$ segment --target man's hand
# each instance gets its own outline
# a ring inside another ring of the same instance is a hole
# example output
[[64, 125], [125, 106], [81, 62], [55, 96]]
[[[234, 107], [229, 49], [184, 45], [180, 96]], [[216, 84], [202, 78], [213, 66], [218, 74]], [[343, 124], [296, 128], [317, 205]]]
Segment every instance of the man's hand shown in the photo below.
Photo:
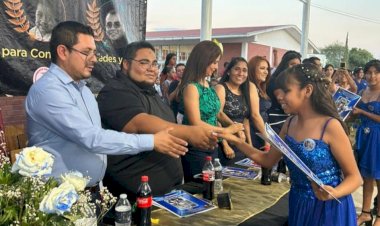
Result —
[[154, 150], [161, 153], [177, 158], [181, 157], [179, 156], [181, 155], [185, 155], [188, 150], [187, 147], [187, 142], [181, 139], [176, 137], [169, 134], [169, 131], [173, 129], [174, 128], [170, 128], [163, 130], [155, 134], [154, 135]]
[[216, 146], [217, 148], [217, 138], [216, 133], [215, 133], [207, 127], [199, 126], [192, 126], [189, 130], [189, 143], [195, 147], [196, 147], [203, 150], [211, 150], [215, 149]]

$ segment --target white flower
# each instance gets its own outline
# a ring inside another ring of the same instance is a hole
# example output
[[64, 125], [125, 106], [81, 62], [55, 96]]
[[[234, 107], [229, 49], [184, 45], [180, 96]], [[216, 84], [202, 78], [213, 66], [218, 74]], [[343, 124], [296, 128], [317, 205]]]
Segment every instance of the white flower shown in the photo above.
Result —
[[63, 175], [61, 175], [62, 180], [63, 182], [67, 182], [73, 185], [74, 186], [76, 191], [83, 191], [89, 181], [89, 179], [83, 177], [82, 173], [81, 173], [77, 171], [73, 171], [75, 172], [70, 172]]
[[24, 148], [20, 154], [16, 154], [16, 161], [12, 167], [12, 172], [16, 172], [18, 171], [21, 175], [30, 177], [37, 176], [46, 176], [51, 174], [53, 162], [54, 162], [54, 156], [49, 153], [45, 151], [41, 148], [36, 147], [32, 147]]
[[95, 217], [91, 217], [93, 218], [84, 218], [76, 220], [74, 223], [75, 226], [96, 226], [97, 224], [97, 218]]
[[59, 186], [60, 187], [54, 188], [45, 196], [40, 204], [40, 208], [39, 206], [40, 211], [47, 213], [55, 213], [59, 215], [61, 215], [65, 212], [70, 212], [71, 206], [77, 201], [78, 197], [78, 195], [73, 185], [67, 182], [63, 183]]

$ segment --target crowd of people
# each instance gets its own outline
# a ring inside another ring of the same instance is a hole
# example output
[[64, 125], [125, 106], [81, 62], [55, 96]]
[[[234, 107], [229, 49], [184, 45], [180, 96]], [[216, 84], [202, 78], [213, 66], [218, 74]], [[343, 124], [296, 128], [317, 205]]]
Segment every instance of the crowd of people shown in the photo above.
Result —
[[[218, 76], [218, 65], [223, 53], [220, 47], [212, 41], [203, 41], [194, 46], [185, 65], [176, 61], [176, 53], [168, 54], [161, 73], [154, 48], [148, 41], [129, 42], [122, 55], [123, 59], [119, 70], [114, 77], [107, 82], [96, 98], [86, 86], [84, 79], [89, 78], [96, 62], [96, 47], [91, 27], [75, 22], [67, 21], [58, 24], [52, 31], [50, 42], [52, 61], [49, 71], [31, 88], [26, 99], [27, 124], [29, 144], [41, 147], [55, 156], [52, 176], [58, 176], [65, 171], [76, 170], [91, 177], [88, 187], [96, 187], [103, 183], [115, 196], [125, 192], [134, 203], [141, 176], [147, 174], [154, 195], [163, 195], [185, 182], [194, 181], [197, 174], [201, 173], [206, 157], [220, 158], [223, 165], [231, 165], [238, 160], [248, 157], [263, 166], [261, 184], [270, 185], [273, 165], [280, 173], [289, 170], [291, 181], [289, 200], [289, 225], [355, 225], [372, 221], [371, 202], [374, 181], [380, 186], [379, 148], [380, 128], [380, 60], [372, 60], [363, 67], [355, 69], [352, 76], [346, 68], [334, 69], [333, 65], [327, 65], [323, 69], [319, 59], [315, 57], [304, 59], [297, 51], [287, 51], [274, 71], [266, 57], [256, 56], [248, 60], [238, 55], [225, 64], [223, 75]], [[331, 95], [339, 86], [362, 96], [361, 102], [353, 110], [352, 115], [361, 118], [357, 129], [356, 144], [357, 161], [355, 159], [346, 124], [340, 117]], [[308, 179], [292, 162], [255, 134], [265, 134], [264, 122], [269, 123], [276, 132], [323, 182], [323, 188]], [[357, 217], [351, 195], [364, 181], [364, 195], [362, 213]], [[380, 212], [376, 212], [377, 218], [374, 225], [380, 225]]]

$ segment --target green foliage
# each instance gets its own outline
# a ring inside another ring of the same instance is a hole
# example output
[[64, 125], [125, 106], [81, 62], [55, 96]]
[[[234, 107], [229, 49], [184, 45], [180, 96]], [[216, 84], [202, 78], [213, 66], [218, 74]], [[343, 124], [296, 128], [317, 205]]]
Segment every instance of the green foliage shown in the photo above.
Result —
[[356, 48], [352, 48], [349, 53], [349, 64], [351, 69], [353, 69], [357, 67], [362, 67], [369, 61], [373, 59], [374, 59], [373, 55], [368, 51], [364, 49]]
[[340, 66], [340, 63], [344, 57], [345, 51], [345, 46], [342, 44], [337, 42], [332, 44], [331, 44], [322, 49], [321, 50], [322, 54], [325, 54], [327, 59], [327, 63], [330, 64], [331, 64], [336, 68]]
[[[340, 63], [344, 60], [345, 54], [346, 49], [344, 45], [338, 42], [328, 45], [321, 49], [322, 54], [325, 54], [327, 59], [327, 63], [332, 65], [336, 68], [340, 67]], [[349, 50], [349, 59], [348, 61], [349, 69], [353, 69], [360, 66], [364, 66], [369, 60], [374, 59], [373, 55], [368, 51], [364, 49], [357, 48], [353, 48]]]

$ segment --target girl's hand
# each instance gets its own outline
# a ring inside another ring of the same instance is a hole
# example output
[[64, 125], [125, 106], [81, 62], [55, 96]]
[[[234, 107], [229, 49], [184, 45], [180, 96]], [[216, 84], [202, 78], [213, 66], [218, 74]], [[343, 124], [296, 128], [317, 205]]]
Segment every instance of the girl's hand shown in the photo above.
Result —
[[266, 151], [266, 152], [270, 150], [271, 146], [268, 142], [265, 142], [265, 145], [262, 147], [260, 147], [260, 150], [265, 151]]
[[225, 128], [224, 129], [223, 133], [227, 133], [234, 134], [240, 131], [243, 131], [244, 129], [244, 127], [242, 123], [235, 123]]
[[223, 138], [224, 139], [230, 143], [234, 145], [236, 145], [240, 143], [244, 143], [246, 141], [243, 141], [238, 137], [232, 134], [228, 133], [217, 133], [217, 137], [219, 138]]
[[352, 111], [352, 114], [356, 115], [364, 113], [363, 112], [363, 110], [359, 108], [354, 107]]
[[235, 153], [233, 149], [229, 146], [227, 142], [224, 142], [223, 145], [223, 150], [225, 154], [228, 159], [233, 159], [235, 157]]
[[320, 200], [325, 201], [330, 200], [335, 198], [332, 196], [327, 192], [325, 190], [329, 191], [329, 192], [335, 196], [336, 196], [335, 193], [336, 192], [335, 188], [332, 187], [327, 185], [323, 185], [323, 188], [321, 187], [313, 181], [311, 181], [311, 185], [313, 189], [315, 196]]

